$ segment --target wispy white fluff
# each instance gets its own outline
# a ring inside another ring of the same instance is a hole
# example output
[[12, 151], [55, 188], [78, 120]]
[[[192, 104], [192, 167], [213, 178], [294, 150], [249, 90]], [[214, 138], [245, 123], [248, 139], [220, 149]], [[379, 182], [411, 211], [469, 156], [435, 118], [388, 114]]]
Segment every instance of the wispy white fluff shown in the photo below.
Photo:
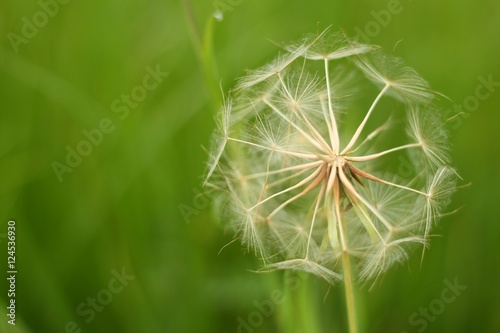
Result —
[[[223, 107], [208, 164], [207, 185], [221, 190], [220, 210], [225, 222], [233, 228], [249, 250], [253, 250], [264, 262], [263, 271], [282, 269], [302, 270], [316, 275], [331, 283], [343, 277], [339, 258], [348, 256], [355, 269], [357, 279], [363, 281], [376, 277], [393, 265], [405, 261], [413, 249], [427, 245], [432, 226], [442, 214], [455, 187], [456, 173], [450, 166], [447, 137], [438, 110], [428, 104], [434, 96], [426, 81], [399, 59], [383, 55], [375, 47], [350, 40], [344, 35], [325, 32], [317, 36], [308, 36], [298, 42], [282, 47], [287, 51], [269, 64], [249, 73], [239, 81], [238, 87]], [[364, 107], [364, 112], [347, 107], [350, 100], [358, 100], [356, 93], [345, 94], [340, 90], [357, 76], [356, 89], [372, 99]], [[392, 174], [397, 156], [409, 157], [415, 171], [411, 179]], [[389, 130], [391, 113], [400, 120], [392, 130], [399, 130], [406, 141], [395, 140]], [[392, 99], [390, 111], [383, 105]], [[345, 126], [353, 119], [358, 119], [355, 125]]]

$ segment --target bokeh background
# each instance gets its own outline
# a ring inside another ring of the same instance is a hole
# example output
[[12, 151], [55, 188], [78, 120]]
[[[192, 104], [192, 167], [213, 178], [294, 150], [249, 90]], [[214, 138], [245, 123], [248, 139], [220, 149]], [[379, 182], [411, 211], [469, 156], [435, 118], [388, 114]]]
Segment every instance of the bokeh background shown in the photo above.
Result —
[[[493, 0], [478, 2], [444, 0], [310, 1], [220, 0], [216, 1], [126, 0], [41, 2], [5, 0], [0, 1], [0, 157], [0, 333], [113, 332], [313, 332], [301, 323], [314, 321], [317, 332], [346, 332], [341, 286], [330, 288], [319, 279], [294, 276], [298, 289], [289, 292], [285, 302], [268, 313], [258, 308], [275, 291], [283, 290], [287, 277], [280, 273], [254, 274], [259, 262], [236, 242], [219, 251], [234, 238], [213, 215], [206, 197], [199, 193], [206, 155], [201, 146], [208, 147], [215, 107], [220, 101], [220, 89], [226, 92], [247, 69], [258, 67], [273, 58], [279, 49], [271, 42], [289, 41], [330, 26], [355, 37], [361, 31], [384, 51], [401, 57], [431, 83], [432, 87], [452, 99], [443, 108], [462, 107], [464, 113], [456, 118], [450, 131], [454, 163], [468, 186], [455, 194], [452, 208], [459, 211], [441, 221], [423, 263], [417, 253], [406, 265], [392, 270], [373, 286], [361, 287], [362, 321], [367, 332], [395, 333], [408, 332], [500, 332], [500, 251], [499, 169], [500, 86], [491, 86], [488, 97], [473, 104], [480, 77], [500, 83], [500, 2]], [[7, 325], [6, 240], [7, 220], [17, 221], [17, 251], [16, 326]], [[64, 164], [69, 149], [77, 149], [85, 134], [103, 125], [107, 132], [90, 147], [91, 152], [57, 177], [53, 162]], [[445, 280], [467, 286], [453, 302], [440, 309], [437, 302], [446, 286]], [[411, 321], [412, 314], [432, 305], [440, 311], [423, 325]], [[164, 72], [153, 90], [141, 90], [144, 78], [153, 70]], [[124, 273], [129, 277], [119, 292], [109, 293], [114, 275]], [[81, 313], [93, 297], [101, 300], [93, 315]], [[223, 21], [210, 20], [217, 6], [223, 13]], [[120, 98], [133, 92], [137, 98], [128, 105]], [[395, 9], [390, 17], [377, 15], [382, 10]], [[289, 311], [299, 313], [291, 324]], [[51, 15], [40, 14], [44, 6]], [[242, 321], [254, 323], [243, 328]]]

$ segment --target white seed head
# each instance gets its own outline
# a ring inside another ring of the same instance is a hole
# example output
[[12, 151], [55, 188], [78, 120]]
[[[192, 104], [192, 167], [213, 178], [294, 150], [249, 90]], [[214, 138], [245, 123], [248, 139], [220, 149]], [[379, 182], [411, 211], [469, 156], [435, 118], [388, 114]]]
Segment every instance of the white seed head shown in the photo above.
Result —
[[[310, 36], [284, 47], [286, 52], [269, 64], [241, 79], [231, 97], [226, 100], [220, 115], [209, 159], [206, 184], [220, 190], [221, 200], [217, 200], [223, 220], [233, 228], [246, 247], [254, 251], [264, 262], [264, 270], [289, 269], [310, 272], [332, 283], [342, 278], [341, 256], [350, 255], [358, 281], [364, 281], [376, 277], [394, 264], [404, 262], [413, 249], [427, 245], [430, 231], [443, 212], [455, 187], [456, 173], [449, 165], [447, 136], [438, 109], [430, 104], [434, 95], [424, 80], [412, 69], [403, 65], [401, 60], [383, 55], [374, 47], [350, 40], [342, 34], [323, 33], [318, 36]], [[400, 154], [415, 168], [410, 180], [398, 175], [394, 162]]]

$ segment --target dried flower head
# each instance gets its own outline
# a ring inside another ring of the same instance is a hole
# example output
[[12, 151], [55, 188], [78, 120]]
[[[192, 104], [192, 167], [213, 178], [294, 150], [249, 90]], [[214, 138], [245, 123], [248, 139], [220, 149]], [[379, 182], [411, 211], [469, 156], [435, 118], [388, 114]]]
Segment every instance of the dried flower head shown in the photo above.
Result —
[[[219, 203], [223, 217], [237, 232], [244, 244], [262, 258], [265, 270], [290, 269], [306, 271], [317, 275], [332, 283], [343, 277], [341, 258], [347, 255], [355, 269], [355, 278], [362, 281], [375, 277], [394, 264], [405, 260], [416, 245], [426, 246], [431, 228], [443, 213], [455, 186], [456, 172], [450, 168], [446, 133], [438, 110], [430, 104], [434, 94], [423, 79], [412, 69], [404, 66], [400, 59], [381, 54], [376, 47], [360, 44], [340, 34], [331, 34], [326, 31], [318, 36], [309, 36], [284, 48], [286, 53], [277, 57], [274, 61], [242, 78], [222, 109], [210, 156], [206, 185], [219, 189], [223, 199]], [[401, 158], [414, 168], [411, 178], [399, 176], [397, 166]]]

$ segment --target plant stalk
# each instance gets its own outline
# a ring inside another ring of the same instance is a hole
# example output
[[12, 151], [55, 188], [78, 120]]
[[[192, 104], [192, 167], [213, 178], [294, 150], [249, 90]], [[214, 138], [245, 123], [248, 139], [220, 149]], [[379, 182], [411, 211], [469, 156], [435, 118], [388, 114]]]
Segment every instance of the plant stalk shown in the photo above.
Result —
[[212, 104], [212, 108], [215, 113], [219, 110], [221, 103], [221, 94], [219, 89], [218, 80], [219, 75], [214, 53], [213, 44], [214, 25], [216, 20], [213, 16], [209, 17], [203, 31], [201, 31], [194, 12], [191, 0], [182, 0], [183, 7], [189, 29], [191, 40], [202, 68], [204, 80], [210, 96]]
[[342, 261], [344, 277], [345, 294], [346, 302], [347, 313], [348, 317], [349, 333], [359, 333], [358, 328], [356, 314], [355, 298], [353, 284], [351, 267], [350, 262], [349, 255], [346, 251], [342, 257]]

